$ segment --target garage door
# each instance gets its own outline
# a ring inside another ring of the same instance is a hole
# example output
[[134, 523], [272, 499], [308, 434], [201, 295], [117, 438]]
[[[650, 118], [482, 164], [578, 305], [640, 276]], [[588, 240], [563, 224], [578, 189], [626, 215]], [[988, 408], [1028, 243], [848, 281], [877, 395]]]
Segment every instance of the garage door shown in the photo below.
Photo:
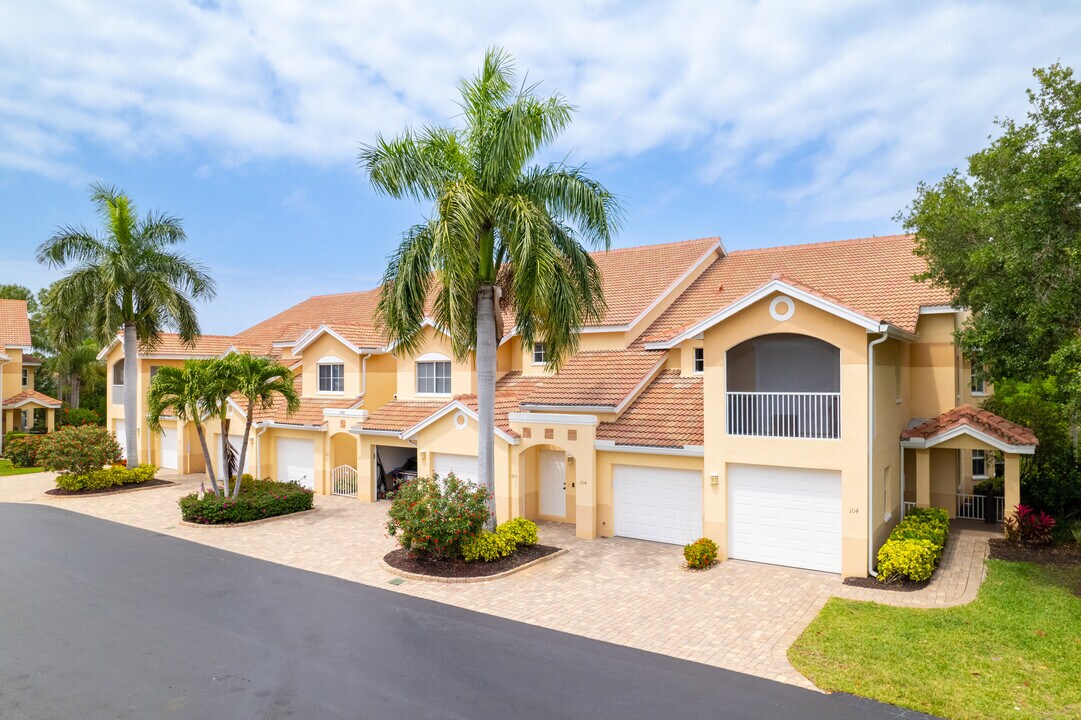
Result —
[[433, 463], [433, 472], [441, 477], [445, 477], [448, 473], [453, 472], [459, 478], [477, 484], [479, 475], [477, 457], [473, 456], [441, 453], [435, 453]]
[[613, 470], [614, 534], [621, 536], [677, 544], [686, 544], [702, 536], [702, 474], [696, 471], [678, 470], [616, 465]]
[[114, 433], [121, 450], [121, 457], [126, 459], [126, 428], [125, 421], [121, 419], [115, 421], [114, 426]]
[[[243, 444], [243, 436], [229, 435], [229, 441], [234, 453], [235, 458], [235, 462], [239, 462], [241, 448]], [[221, 467], [223, 463], [222, 435], [218, 435], [217, 454], [215, 467]], [[245, 464], [246, 468], [244, 472], [251, 473], [253, 461], [252, 454], [249, 449], [249, 452], [245, 459]], [[311, 443], [314, 441], [302, 441], [297, 441]]]
[[178, 437], [176, 428], [162, 428], [160, 443], [161, 448], [160, 457], [161, 466], [166, 469], [178, 469]]
[[841, 485], [839, 472], [793, 468], [739, 465], [728, 467], [730, 522], [730, 556], [739, 559], [840, 573], [841, 541]]
[[284, 481], [292, 481], [314, 490], [314, 440], [309, 440], [289, 438], [278, 438], [276, 444], [278, 479]]

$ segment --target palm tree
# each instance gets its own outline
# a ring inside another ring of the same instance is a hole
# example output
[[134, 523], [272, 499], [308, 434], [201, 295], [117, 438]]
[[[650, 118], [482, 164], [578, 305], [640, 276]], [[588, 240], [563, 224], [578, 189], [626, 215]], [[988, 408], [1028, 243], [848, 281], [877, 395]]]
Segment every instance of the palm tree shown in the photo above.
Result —
[[[300, 398], [294, 386], [293, 372], [277, 361], [270, 358], [243, 353], [227, 356], [231, 366], [233, 390], [247, 402], [244, 433], [237, 467], [243, 469], [245, 465], [248, 445], [256, 407], [269, 410], [279, 397], [285, 402], [287, 416], [295, 412], [300, 408]], [[234, 484], [233, 497], [238, 496], [240, 489], [239, 480]]]
[[217, 412], [213, 404], [220, 395], [221, 380], [215, 368], [216, 361], [206, 360], [187, 360], [182, 368], [168, 366], [160, 367], [150, 385], [147, 396], [147, 423], [151, 432], [160, 432], [160, 420], [170, 407], [178, 422], [192, 422], [196, 430], [204, 457], [206, 472], [216, 495], [220, 494], [211, 456], [206, 440], [204, 424], [205, 419]]
[[119, 329], [123, 331], [126, 434], [126, 455], [130, 464], [138, 464], [136, 409], [137, 343], [151, 349], [166, 330], [175, 329], [183, 341], [192, 345], [200, 332], [193, 301], [213, 299], [216, 288], [205, 266], [172, 249], [187, 239], [179, 219], [159, 212], [149, 212], [143, 220], [127, 195], [113, 187], [94, 183], [89, 192], [105, 227], [101, 235], [81, 227], [62, 227], [37, 249], [37, 261], [57, 269], [76, 262], [78, 266], [53, 286], [54, 301], [64, 309], [58, 333], [59, 346], [74, 346], [81, 339], [77, 335], [89, 325], [101, 343], [111, 342]]
[[605, 307], [598, 268], [580, 241], [607, 250], [620, 224], [621, 210], [616, 197], [579, 167], [531, 165], [534, 155], [567, 128], [575, 109], [560, 96], [537, 98], [534, 86], [518, 87], [511, 57], [498, 48], [488, 50], [480, 73], [459, 83], [464, 122], [461, 128], [424, 127], [388, 140], [378, 135], [373, 145], [363, 145], [358, 159], [378, 193], [433, 203], [430, 219], [409, 229], [385, 271], [377, 315], [389, 338], [412, 355], [419, 348], [430, 295], [432, 319], [450, 334], [455, 356], [461, 361], [475, 351], [478, 389], [480, 439], [477, 458], [481, 482], [489, 488], [490, 525], [495, 523], [494, 440], [495, 361], [502, 306], [513, 302], [516, 327], [523, 347], [531, 347], [535, 339], [544, 339], [548, 368], [555, 369], [578, 348], [578, 327], [601, 318]]
[[65, 383], [68, 388], [68, 405], [72, 408], [80, 408], [81, 390], [84, 384], [93, 385], [103, 373], [102, 363], [97, 359], [98, 345], [94, 340], [88, 338], [74, 347], [64, 348], [46, 362], [59, 379], [58, 384], [62, 396]]

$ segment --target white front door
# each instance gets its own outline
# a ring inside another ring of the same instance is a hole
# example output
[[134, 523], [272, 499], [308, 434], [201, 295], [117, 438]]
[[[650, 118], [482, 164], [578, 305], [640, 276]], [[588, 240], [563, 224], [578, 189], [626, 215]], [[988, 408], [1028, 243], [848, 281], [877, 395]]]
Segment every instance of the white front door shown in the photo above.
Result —
[[729, 499], [729, 553], [732, 558], [832, 572], [841, 572], [841, 474], [836, 471], [783, 467], [731, 465], [727, 472]]
[[702, 508], [703, 488], [702, 473], [697, 471], [618, 465], [613, 468], [614, 533], [620, 536], [677, 544], [687, 544], [702, 536]]
[[540, 493], [540, 514], [556, 517], [565, 517], [566, 511], [566, 478], [565, 455], [562, 451], [542, 450], [539, 457]]
[[452, 472], [460, 479], [478, 484], [479, 473], [478, 468], [478, 461], [476, 456], [441, 453], [434, 453], [433, 458], [433, 472], [441, 478]]
[[278, 438], [276, 442], [277, 468], [277, 479], [281, 481], [291, 481], [314, 490], [315, 448], [314, 440], [290, 438]]
[[178, 469], [178, 434], [176, 428], [162, 428], [160, 442], [161, 449], [160, 456], [160, 460], [162, 468], [169, 469]]
[[121, 457], [126, 459], [126, 442], [125, 438], [126, 430], [125, 422], [122, 418], [114, 421], [114, 433], [121, 450]]

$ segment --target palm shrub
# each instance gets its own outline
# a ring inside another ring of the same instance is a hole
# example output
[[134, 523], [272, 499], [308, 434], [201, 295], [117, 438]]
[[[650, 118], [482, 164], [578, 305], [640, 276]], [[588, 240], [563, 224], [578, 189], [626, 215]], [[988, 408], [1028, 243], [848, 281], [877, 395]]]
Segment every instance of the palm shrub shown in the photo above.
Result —
[[401, 547], [413, 553], [439, 559], [454, 559], [462, 556], [463, 545], [480, 533], [488, 517], [487, 489], [461, 479], [450, 472], [445, 478], [421, 477], [403, 483], [393, 495], [386, 525], [388, 534], [396, 539]]
[[118, 464], [121, 460], [121, 449], [114, 434], [103, 427], [92, 425], [68, 426], [41, 437], [37, 460], [47, 470], [55, 471], [62, 474], [85, 475], [104, 467]]

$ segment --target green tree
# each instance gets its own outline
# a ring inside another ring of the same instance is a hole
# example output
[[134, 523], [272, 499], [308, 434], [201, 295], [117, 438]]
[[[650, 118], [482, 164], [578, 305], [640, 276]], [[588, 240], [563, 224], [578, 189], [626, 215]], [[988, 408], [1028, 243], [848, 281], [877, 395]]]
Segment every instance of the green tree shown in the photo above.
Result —
[[[294, 377], [293, 372], [279, 362], [270, 358], [243, 353], [230, 355], [225, 359], [229, 364], [232, 390], [246, 402], [245, 425], [237, 468], [245, 468], [247, 450], [256, 408], [269, 409], [280, 399], [285, 405], [286, 414], [290, 415], [300, 408], [300, 398], [294, 386]], [[239, 494], [240, 482], [234, 483], [233, 494], [234, 498]]]
[[70, 407], [79, 409], [83, 385], [93, 388], [104, 384], [104, 364], [97, 359], [98, 347], [94, 340], [87, 338], [77, 345], [61, 349], [58, 353], [45, 361], [46, 367], [59, 378], [58, 388], [60, 399], [64, 399], [64, 387], [68, 388], [66, 401]]
[[27, 307], [33, 347], [40, 350], [48, 349], [43, 337], [40, 318], [40, 307], [39, 300], [29, 288], [19, 284], [0, 284], [0, 299], [19, 299], [27, 301]]
[[499, 49], [488, 50], [481, 71], [473, 78], [459, 81], [463, 126], [408, 129], [390, 141], [381, 136], [360, 151], [359, 161], [377, 192], [433, 204], [429, 219], [409, 229], [386, 269], [376, 314], [389, 337], [405, 352], [413, 355], [421, 344], [425, 316], [448, 332], [457, 359], [476, 353], [479, 429], [478, 466], [481, 483], [488, 488], [494, 525], [494, 442], [495, 358], [503, 306], [513, 303], [515, 327], [524, 348], [543, 339], [548, 367], [556, 368], [577, 349], [579, 326], [602, 317], [605, 307], [598, 268], [581, 242], [607, 250], [620, 223], [621, 211], [616, 197], [579, 167], [531, 164], [535, 155], [568, 127], [575, 109], [560, 96], [537, 97], [534, 86], [518, 87], [511, 57]]
[[193, 301], [213, 299], [215, 285], [204, 266], [173, 249], [187, 239], [180, 220], [167, 214], [151, 212], [141, 219], [128, 196], [113, 187], [95, 184], [89, 193], [105, 228], [101, 235], [81, 227], [62, 227], [36, 250], [38, 261], [56, 269], [76, 265], [65, 277], [55, 283], [49, 295], [62, 312], [58, 316], [57, 338], [61, 346], [75, 346], [81, 339], [80, 334], [88, 325], [101, 343], [111, 342], [119, 330], [123, 332], [124, 364], [124, 406], [127, 419], [125, 445], [129, 463], [138, 464], [136, 409], [137, 345], [152, 348], [166, 330], [175, 329], [183, 341], [193, 344], [200, 331]]
[[969, 355], [977, 358], [990, 379], [1034, 380], [1048, 373], [1047, 362], [1067, 344], [1076, 343], [1081, 322], [1081, 88], [1071, 69], [1057, 64], [1034, 72], [1040, 88], [1028, 92], [1031, 108], [1024, 123], [1005, 118], [996, 122], [1002, 133], [985, 149], [969, 157], [967, 174], [955, 170], [934, 185], [920, 184], [913, 205], [898, 216], [906, 228], [917, 235], [917, 250], [928, 262], [927, 279], [952, 291], [955, 303], [974, 312], [959, 334], [960, 345]]

